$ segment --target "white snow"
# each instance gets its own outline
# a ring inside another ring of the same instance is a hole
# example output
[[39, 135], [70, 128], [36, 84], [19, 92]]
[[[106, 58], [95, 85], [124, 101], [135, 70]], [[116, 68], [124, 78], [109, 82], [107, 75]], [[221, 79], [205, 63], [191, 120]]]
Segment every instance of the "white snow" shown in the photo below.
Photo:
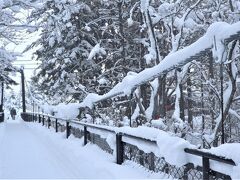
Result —
[[132, 162], [127, 161], [122, 165], [117, 165], [115, 162], [115, 157], [100, 150], [97, 146], [90, 144], [82, 146], [84, 140], [75, 138], [70, 136], [69, 140], [65, 138], [65, 134], [59, 133], [54, 133], [53, 129], [50, 130], [35, 123], [26, 123], [19, 120], [14, 123], [0, 123], [0, 146], [1, 144], [0, 152], [0, 178], [9, 179], [38, 179], [42, 178], [49, 179], [60, 179], [65, 178], [70, 179], [74, 178], [81, 179], [123, 179], [164, 178], [164, 175], [160, 173], [155, 173], [149, 172], [144, 168]]
[[[231, 25], [227, 23], [223, 22], [218, 22], [212, 24], [207, 31], [204, 36], [199, 39], [194, 43], [178, 51], [171, 53], [167, 56], [157, 65], [151, 68], [147, 68], [140, 72], [136, 73], [130, 72], [127, 76], [123, 78], [122, 82], [119, 83], [114, 87], [107, 93], [103, 95], [95, 95], [91, 94], [91, 96], [94, 96], [94, 99], [90, 101], [88, 96], [82, 103], [83, 107], [85, 104], [89, 107], [94, 106], [90, 103], [94, 103], [103, 99], [119, 95], [126, 95], [131, 93], [134, 88], [145, 82], [152, 80], [152, 79], [165, 71], [175, 67], [184, 62], [189, 58], [204, 50], [212, 48], [216, 43], [219, 45], [218, 54], [223, 54], [224, 49], [220, 48], [223, 41], [233, 35], [240, 31], [240, 22]], [[146, 5], [148, 1], [141, 2]], [[87, 101], [87, 103], [84, 102]]]
[[[162, 178], [162, 174], [149, 173], [144, 169], [133, 167], [130, 162], [126, 161], [122, 167], [115, 164], [115, 159], [116, 137], [114, 133], [123, 133], [123, 141], [136, 146], [140, 149], [147, 153], [153, 152], [157, 157], [163, 157], [168, 163], [180, 167], [188, 163], [192, 163], [196, 166], [198, 165], [202, 166], [201, 158], [184, 152], [184, 148], [196, 149], [196, 147], [185, 140], [158, 129], [142, 126], [136, 128], [126, 127], [112, 127], [100, 125], [91, 125], [98, 127], [108, 129], [113, 132], [96, 130], [95, 128], [87, 128], [90, 132], [95, 133], [106, 139], [110, 146], [114, 151], [113, 156], [105, 153], [94, 145], [89, 144], [83, 148], [83, 140], [75, 138], [72, 136], [67, 140], [64, 133], [55, 133], [53, 129], [48, 129], [36, 123], [28, 123], [22, 122], [19, 118], [15, 121], [11, 120], [0, 124], [0, 162], [4, 162], [0, 164], [0, 178], [141, 178]], [[226, 158], [231, 159], [235, 162], [236, 166], [228, 165], [214, 161], [211, 161], [210, 165], [211, 169], [230, 175], [234, 179], [240, 179], [240, 156], [238, 152], [240, 147], [240, 143], [228, 143], [215, 148], [208, 149], [202, 149], [202, 151], [209, 152]], [[124, 134], [140, 137], [140, 139], [132, 138]], [[94, 175], [91, 171], [95, 171]], [[148, 142], [144, 140], [145, 138]]]
[[158, 92], [158, 87], [159, 85], [157, 77], [156, 79], [151, 82], [150, 82], [152, 90], [151, 93], [150, 102], [148, 108], [146, 110], [146, 116], [148, 119], [152, 119], [152, 115], [154, 106], [154, 98], [155, 96]]
[[95, 57], [97, 55], [105, 55], [106, 54], [106, 50], [105, 52], [104, 48], [100, 47], [100, 45], [98, 42], [92, 49], [90, 53], [89, 52], [88, 60], [92, 60], [94, 56]]
[[233, 179], [240, 179], [240, 156], [239, 151], [240, 147], [240, 143], [226, 143], [228, 144], [224, 144], [217, 147], [214, 147], [208, 150], [203, 150], [212, 154], [213, 154], [224, 157], [228, 159], [232, 159], [235, 162], [236, 166], [227, 165], [222, 163], [218, 163], [212, 164], [212, 168], [217, 170], [223, 173], [230, 175], [232, 178]]

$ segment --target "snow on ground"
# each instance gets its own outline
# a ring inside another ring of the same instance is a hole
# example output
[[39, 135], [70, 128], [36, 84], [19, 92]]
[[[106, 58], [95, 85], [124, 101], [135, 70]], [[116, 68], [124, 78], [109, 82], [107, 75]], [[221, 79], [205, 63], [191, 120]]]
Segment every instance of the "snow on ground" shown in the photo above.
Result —
[[117, 165], [115, 162], [115, 158], [111, 155], [106, 153], [93, 144], [89, 144], [85, 146], [82, 146], [84, 140], [75, 138], [70, 136], [69, 140], [65, 138], [65, 133], [54, 133], [53, 129], [50, 130], [35, 123], [28, 123], [21, 121], [19, 118], [15, 121], [9, 119], [6, 123], [0, 123], [0, 178], [48, 178], [88, 178], [115, 179], [132, 178], [136, 179], [149, 178], [165, 178], [167, 177], [160, 173], [153, 173], [148, 171], [144, 168], [132, 162], [127, 161], [122, 165]]

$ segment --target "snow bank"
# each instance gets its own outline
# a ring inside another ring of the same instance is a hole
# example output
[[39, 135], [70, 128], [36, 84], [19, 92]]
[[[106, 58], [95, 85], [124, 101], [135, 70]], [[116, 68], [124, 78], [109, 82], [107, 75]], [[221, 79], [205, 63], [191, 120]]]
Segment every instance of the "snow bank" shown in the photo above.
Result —
[[[29, 164], [23, 169], [23, 173], [19, 172], [19, 168], [15, 168], [19, 164], [13, 163], [17, 160], [12, 155], [10, 159], [14, 166], [13, 165], [15, 171], [25, 175], [31, 179], [35, 178], [42, 179], [40, 178], [51, 179], [143, 179], [161, 179], [169, 177], [160, 172], [158, 173], [150, 172], [136, 164], [133, 167], [133, 163], [128, 161], [124, 162], [121, 166], [115, 163], [115, 157], [103, 151], [95, 145], [90, 143], [83, 147], [83, 139], [80, 139], [70, 136], [67, 140], [64, 133], [55, 133], [53, 128], [50, 130], [42, 127], [35, 123], [26, 123], [22, 125], [20, 125], [22, 128], [27, 126], [28, 131], [27, 131], [29, 136], [25, 137], [19, 137], [27, 139], [27, 142], [33, 142], [27, 145], [31, 149], [35, 148], [37, 151], [29, 151], [31, 157], [33, 156], [40, 161], [35, 161], [29, 165]], [[46, 159], [43, 157], [48, 157], [49, 163], [45, 163]], [[26, 154], [22, 147], [20, 153]], [[34, 174], [30, 172], [41, 172], [42, 173]], [[11, 149], [11, 153], [14, 153], [14, 148]], [[7, 131], [11, 133], [15, 131]], [[37, 155], [36, 154], [40, 155], [40, 159]], [[10, 166], [6, 168], [13, 168]], [[17, 133], [13, 134], [17, 136]]]
[[[169, 164], [181, 167], [189, 163], [192, 163], [196, 166], [202, 166], [202, 162], [201, 157], [189, 154], [184, 151], [185, 148], [194, 149], [198, 148], [187, 141], [174, 135], [164, 131], [157, 129], [149, 127], [141, 126], [136, 128], [126, 127], [113, 127], [98, 125], [94, 125], [94, 126], [108, 129], [116, 132], [117, 133], [123, 133], [123, 137], [122, 140], [127, 143], [137, 146], [141, 151], [142, 149], [145, 153], [149, 153], [153, 152], [156, 156], [164, 158]], [[209, 153], [224, 157], [228, 159], [232, 159], [236, 164], [236, 166], [229, 165], [214, 161], [211, 161], [211, 167], [212, 169], [223, 173], [229, 175], [233, 178], [240, 178], [240, 154], [237, 152], [240, 148], [240, 143], [234, 143], [230, 144], [225, 144], [215, 148], [209, 150], [205, 149], [201, 150]], [[98, 134], [103, 138], [106, 138], [111, 148], [115, 151], [115, 136], [107, 131], [103, 132], [94, 128], [89, 128], [90, 132]], [[129, 137], [134, 135], [136, 138]]]
[[[193, 149], [197, 146], [192, 145], [187, 141], [183, 139], [170, 134], [164, 131], [150, 127], [140, 126], [136, 128], [126, 127], [112, 127], [100, 125], [91, 125], [92, 127], [87, 129], [92, 133], [99, 134], [101, 137], [106, 139], [108, 143], [115, 153], [115, 149], [116, 145], [115, 136], [112, 132], [104, 131], [98, 129], [92, 128], [94, 127], [105, 128], [111, 131], [115, 131], [117, 133], [123, 133], [123, 137], [122, 140], [127, 143], [137, 146], [141, 151], [142, 149], [145, 153], [149, 153], [153, 152], [156, 156], [160, 157], [164, 157], [166, 161], [172, 165], [176, 165], [176, 166], [180, 167], [190, 162], [189, 154], [185, 153], [184, 149], [189, 148]], [[134, 135], [136, 138], [129, 137]]]
[[[133, 128], [129, 127], [113, 128], [117, 134], [119, 132], [126, 134], [142, 138], [148, 140], [152, 141], [153, 143], [147, 142], [140, 139], [135, 139], [123, 136], [123, 141], [132, 144], [136, 146], [140, 149], [147, 153], [153, 152], [156, 156], [163, 157], [164, 157], [167, 162], [173, 165], [180, 167], [190, 162], [189, 156], [184, 150], [185, 148], [189, 148], [193, 149], [197, 147], [193, 145], [192, 145], [187, 141], [183, 139], [170, 134], [164, 131], [157, 129], [148, 127], [140, 126], [141, 127]], [[155, 145], [154, 142], [155, 142], [157, 143]]]
[[[164, 131], [157, 129], [149, 127], [144, 126], [140, 126], [136, 128], [126, 127], [112, 127], [101, 125], [97, 125], [91, 124], [91, 127], [87, 127], [89, 132], [99, 134], [103, 138], [105, 138], [108, 143], [113, 150], [114, 156], [116, 152], [116, 137], [115, 133], [123, 133], [123, 136], [122, 140], [127, 143], [137, 146], [141, 151], [142, 149], [145, 153], [149, 153], [153, 152], [156, 156], [164, 158], [169, 164], [181, 167], [189, 163], [192, 163], [196, 166], [202, 166], [201, 157], [189, 154], [184, 151], [185, 148], [194, 149], [198, 148], [187, 141], [174, 135]], [[209, 149], [200, 149], [205, 152], [206, 152], [227, 158], [227, 159], [231, 159], [235, 162], [236, 166], [229, 165], [215, 161], [210, 160], [210, 168], [216, 171], [229, 175], [234, 179], [240, 179], [240, 154], [237, 152], [240, 148], [240, 143], [231, 143], [227, 144], [224, 144], [218, 147]], [[104, 128], [110, 131], [103, 131], [98, 128]], [[58, 107], [64, 108], [65, 104]], [[89, 125], [86, 123], [82, 123], [82, 125]]]
[[159, 148], [159, 152], [160, 156], [164, 157], [167, 162], [173, 165], [180, 167], [188, 163], [189, 163], [189, 155], [183, 150], [186, 148], [191, 148], [193, 149], [197, 147], [193, 145], [192, 145], [187, 141], [181, 138], [175, 136], [171, 136], [166, 132], [162, 131], [161, 134], [158, 135], [157, 142]]

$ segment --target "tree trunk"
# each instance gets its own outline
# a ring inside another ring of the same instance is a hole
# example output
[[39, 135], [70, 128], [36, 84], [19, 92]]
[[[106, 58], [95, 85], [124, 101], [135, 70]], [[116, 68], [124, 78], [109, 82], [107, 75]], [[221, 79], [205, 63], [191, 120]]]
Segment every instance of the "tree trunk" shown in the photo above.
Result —
[[180, 82], [179, 86], [180, 92], [179, 106], [180, 110], [180, 117], [184, 122], [185, 120], [185, 115], [184, 111], [185, 107], [184, 102], [184, 97], [183, 90], [183, 86]]
[[[189, 124], [192, 129], [193, 127], [193, 118], [192, 107], [193, 109], [192, 100], [192, 90], [191, 88], [192, 84], [190, 76], [189, 76], [187, 80], [187, 97], [188, 95], [187, 101], [188, 107], [187, 112], [188, 110], [188, 124]], [[188, 70], [188, 73], [190, 73], [190, 70]]]

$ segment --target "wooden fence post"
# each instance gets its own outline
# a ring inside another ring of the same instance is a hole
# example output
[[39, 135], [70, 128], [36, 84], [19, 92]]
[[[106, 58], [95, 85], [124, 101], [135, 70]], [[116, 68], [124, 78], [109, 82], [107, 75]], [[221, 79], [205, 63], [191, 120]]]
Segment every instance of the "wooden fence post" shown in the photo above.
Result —
[[209, 175], [210, 169], [209, 158], [203, 157], [202, 158], [203, 172], [203, 179], [205, 180], [209, 180]]
[[120, 164], [120, 166], [123, 162], [124, 146], [122, 140], [122, 133], [117, 133], [116, 136], [116, 156], [117, 164]]
[[88, 136], [87, 126], [84, 126], [84, 145], [88, 144], [87, 143], [87, 137], [88, 139], [87, 135]]

